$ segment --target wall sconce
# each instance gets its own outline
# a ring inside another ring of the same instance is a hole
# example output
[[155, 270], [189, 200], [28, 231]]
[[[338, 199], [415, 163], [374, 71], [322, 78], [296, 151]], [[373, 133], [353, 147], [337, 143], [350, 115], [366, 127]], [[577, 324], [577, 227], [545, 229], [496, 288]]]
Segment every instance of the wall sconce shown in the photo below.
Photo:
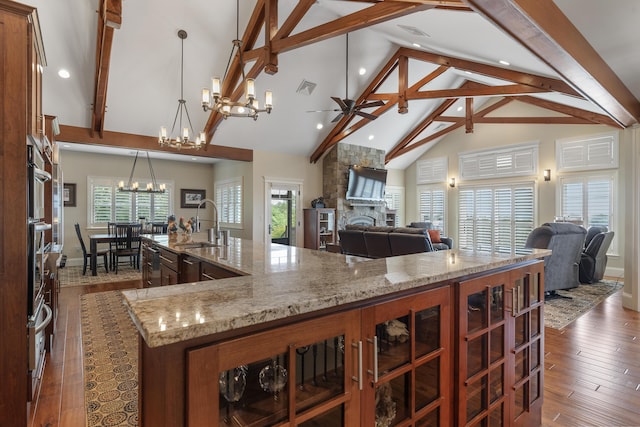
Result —
[[454, 188], [456, 184], [455, 182], [455, 178], [450, 178], [449, 181], [449, 186], [452, 188]]
[[549, 182], [551, 178], [551, 170], [549, 169], [544, 169], [543, 173], [544, 181]]

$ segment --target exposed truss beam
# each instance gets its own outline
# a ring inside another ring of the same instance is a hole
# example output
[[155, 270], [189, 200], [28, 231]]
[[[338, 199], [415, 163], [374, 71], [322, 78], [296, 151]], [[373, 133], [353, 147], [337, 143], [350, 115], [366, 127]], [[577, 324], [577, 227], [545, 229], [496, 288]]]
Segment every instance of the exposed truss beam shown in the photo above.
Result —
[[598, 105], [616, 121], [626, 128], [640, 121], [640, 102], [622, 82], [571, 22], [551, 0], [465, 0], [472, 8], [509, 34], [560, 74], [588, 99]]
[[113, 42], [114, 30], [120, 28], [122, 20], [122, 7], [121, 0], [101, 0], [100, 5], [97, 29], [95, 80], [91, 130], [92, 134], [96, 131], [101, 137], [104, 130], [104, 120], [106, 109], [106, 102], [110, 62], [112, 44]]
[[116, 132], [104, 131], [101, 137], [93, 135], [91, 129], [64, 125], [60, 125], [60, 134], [56, 136], [56, 140], [60, 141], [83, 144], [137, 149], [147, 151], [151, 151], [164, 152], [192, 157], [197, 157], [216, 158], [249, 162], [253, 160], [253, 150], [221, 146], [211, 145], [207, 151], [201, 150], [182, 150], [166, 147], [162, 147], [157, 143], [158, 139], [154, 137]]

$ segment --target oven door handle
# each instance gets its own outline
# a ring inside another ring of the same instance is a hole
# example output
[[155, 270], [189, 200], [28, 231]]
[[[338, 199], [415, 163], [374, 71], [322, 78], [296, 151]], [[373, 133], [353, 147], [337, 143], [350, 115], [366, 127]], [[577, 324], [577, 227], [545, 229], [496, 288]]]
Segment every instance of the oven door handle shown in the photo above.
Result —
[[36, 335], [41, 332], [44, 328], [46, 328], [51, 321], [52, 319], [52, 310], [46, 303], [42, 306], [46, 313], [46, 316], [41, 323], [37, 324], [34, 328], [34, 335]]
[[36, 167], [33, 168], [34, 172], [34, 178], [43, 183], [51, 180], [51, 174], [43, 170]]

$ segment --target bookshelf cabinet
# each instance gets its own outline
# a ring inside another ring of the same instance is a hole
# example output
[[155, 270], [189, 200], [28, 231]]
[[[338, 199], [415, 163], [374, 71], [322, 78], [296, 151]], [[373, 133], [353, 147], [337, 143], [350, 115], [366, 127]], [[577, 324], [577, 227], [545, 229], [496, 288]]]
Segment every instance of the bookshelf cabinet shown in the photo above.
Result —
[[326, 250], [328, 244], [333, 244], [337, 242], [336, 235], [335, 209], [331, 208], [312, 208], [310, 209], [304, 209], [304, 247], [309, 249]]

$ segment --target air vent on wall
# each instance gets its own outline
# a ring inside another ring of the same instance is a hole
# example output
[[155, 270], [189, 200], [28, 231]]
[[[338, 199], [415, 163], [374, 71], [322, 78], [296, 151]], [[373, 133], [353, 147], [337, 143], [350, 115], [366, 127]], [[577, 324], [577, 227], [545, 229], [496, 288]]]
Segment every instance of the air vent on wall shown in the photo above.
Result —
[[406, 25], [398, 25], [398, 27], [411, 34], [415, 36], [426, 37], [430, 37], [430, 35], [415, 27]]
[[313, 91], [317, 85], [318, 84], [303, 79], [295, 92], [301, 94], [306, 95], [310, 95]]

